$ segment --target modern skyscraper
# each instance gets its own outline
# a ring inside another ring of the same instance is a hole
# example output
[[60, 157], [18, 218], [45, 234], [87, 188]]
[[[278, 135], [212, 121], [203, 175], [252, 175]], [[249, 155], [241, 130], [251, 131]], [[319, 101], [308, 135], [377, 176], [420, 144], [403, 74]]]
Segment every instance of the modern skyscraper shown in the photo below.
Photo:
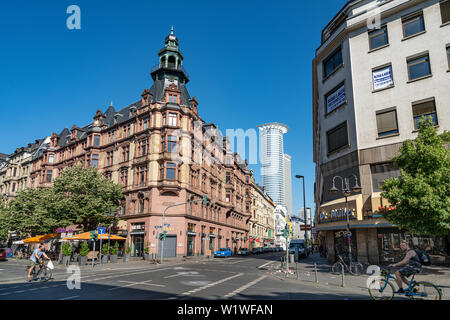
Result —
[[292, 157], [287, 154], [283, 154], [283, 183], [285, 199], [285, 205], [287, 209], [288, 214], [292, 217], [293, 213], [292, 194], [292, 185], [291, 164], [291, 158]]
[[289, 131], [289, 128], [285, 125], [278, 123], [271, 123], [258, 126], [260, 133], [260, 152], [262, 164], [261, 173], [264, 187], [276, 205], [281, 205], [286, 207], [288, 214], [292, 216], [292, 189], [290, 156], [284, 154], [283, 139], [283, 135]]

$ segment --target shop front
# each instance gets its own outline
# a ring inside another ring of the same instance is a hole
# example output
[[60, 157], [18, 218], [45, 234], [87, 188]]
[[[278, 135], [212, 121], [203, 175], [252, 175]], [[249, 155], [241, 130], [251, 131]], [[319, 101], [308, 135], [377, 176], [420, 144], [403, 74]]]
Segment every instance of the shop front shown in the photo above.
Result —
[[145, 223], [132, 223], [131, 226], [130, 236], [131, 242], [131, 257], [143, 257], [144, 250], [145, 228]]

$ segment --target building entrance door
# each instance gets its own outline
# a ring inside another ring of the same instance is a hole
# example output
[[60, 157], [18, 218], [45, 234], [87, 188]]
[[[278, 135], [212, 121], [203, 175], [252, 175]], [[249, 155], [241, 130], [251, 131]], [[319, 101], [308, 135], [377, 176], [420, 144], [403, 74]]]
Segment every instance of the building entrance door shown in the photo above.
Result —
[[[163, 253], [163, 257], [176, 257], [176, 252], [177, 236], [175, 235], [167, 235], [166, 239], [164, 240]], [[161, 255], [161, 239], [159, 242], [158, 250], [160, 257]]]
[[144, 240], [144, 235], [132, 235], [131, 238], [131, 256], [134, 257], [141, 257], [143, 256]]
[[195, 236], [188, 236], [187, 239], [187, 256], [194, 256], [195, 249], [194, 245], [195, 241]]

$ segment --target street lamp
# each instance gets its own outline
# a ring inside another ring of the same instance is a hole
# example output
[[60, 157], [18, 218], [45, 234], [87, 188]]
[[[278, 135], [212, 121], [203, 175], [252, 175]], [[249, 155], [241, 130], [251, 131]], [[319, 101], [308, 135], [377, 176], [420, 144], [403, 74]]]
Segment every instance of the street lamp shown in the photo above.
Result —
[[[348, 244], [349, 256], [350, 262], [351, 260], [351, 244], [350, 239], [351, 233], [349, 227], [349, 218], [348, 201], [347, 197], [351, 195], [352, 191], [355, 193], [357, 193], [361, 192], [361, 186], [359, 185], [357, 176], [353, 174], [352, 173], [350, 177], [343, 178], [340, 176], [334, 176], [332, 182], [333, 180], [333, 185], [329, 191], [333, 194], [337, 194], [339, 191], [343, 192], [342, 193], [345, 197], [346, 214], [347, 222], [347, 232]], [[341, 190], [337, 189], [335, 182], [336, 178], [340, 179], [342, 184], [341, 186]], [[355, 184], [351, 190], [349, 186], [351, 177], [355, 177]]]
[[296, 175], [295, 177], [299, 179], [303, 179], [303, 210], [305, 225], [305, 232], [304, 236], [305, 242], [305, 250], [307, 250], [307, 232], [306, 228], [307, 224], [306, 209], [305, 191], [305, 177], [301, 175]]

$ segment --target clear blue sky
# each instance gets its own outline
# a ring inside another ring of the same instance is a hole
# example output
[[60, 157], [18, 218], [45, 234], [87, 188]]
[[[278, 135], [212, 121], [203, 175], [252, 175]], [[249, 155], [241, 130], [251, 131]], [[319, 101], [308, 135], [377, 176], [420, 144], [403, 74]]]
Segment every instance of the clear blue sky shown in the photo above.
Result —
[[[127, 1], [65, 0], [33, 1], [3, 1], [0, 5], [0, 153], [11, 153], [17, 148], [73, 125], [83, 126], [91, 122], [97, 109], [105, 110], [112, 99], [116, 110], [138, 100], [143, 90], [151, 86], [150, 68], [157, 64], [157, 53], [163, 46], [163, 42], [173, 24], [184, 58], [184, 65], [190, 75], [189, 92], [199, 100], [199, 113], [206, 121], [216, 123], [223, 132], [228, 128], [254, 128], [266, 122], [280, 122], [290, 126], [290, 131], [285, 137], [285, 152], [292, 156], [292, 174], [306, 175], [306, 205], [313, 208], [314, 171], [312, 137], [312, 83], [311, 66], [315, 51], [320, 43], [321, 30], [345, 4], [345, 0], [308, 1], [294, 0], [216, 0]], [[77, 4], [81, 10], [81, 30], [68, 30], [66, 26], [67, 6]], [[293, 178], [294, 211], [303, 206], [301, 180]], [[255, 165], [257, 181], [261, 182], [259, 170]]]

